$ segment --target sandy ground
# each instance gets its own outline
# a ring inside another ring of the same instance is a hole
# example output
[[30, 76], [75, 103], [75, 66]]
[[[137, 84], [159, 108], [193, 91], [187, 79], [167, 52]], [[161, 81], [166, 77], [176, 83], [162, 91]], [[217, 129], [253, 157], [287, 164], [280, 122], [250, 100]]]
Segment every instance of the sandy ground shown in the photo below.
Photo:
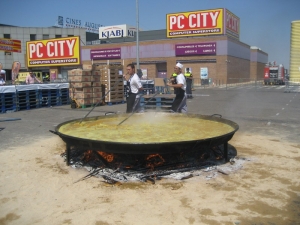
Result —
[[237, 132], [229, 143], [237, 149], [237, 155], [251, 160], [244, 163], [242, 168], [228, 175], [220, 174], [214, 178], [208, 180], [200, 176], [184, 180], [174, 180], [166, 179], [158, 181], [155, 185], [148, 183], [127, 183], [112, 186], [107, 184], [99, 178], [92, 178], [73, 184], [73, 182], [86, 175], [87, 171], [83, 169], [74, 169], [67, 166], [60, 155], [65, 149], [64, 144], [58, 136], [45, 140], [40, 140], [33, 144], [0, 151], [0, 224], [31, 224], [75, 224], [98, 225], [129, 224], [200, 224], [219, 225], [234, 224], [279, 225], [300, 224], [300, 143], [288, 143], [274, 137], [262, 136]]

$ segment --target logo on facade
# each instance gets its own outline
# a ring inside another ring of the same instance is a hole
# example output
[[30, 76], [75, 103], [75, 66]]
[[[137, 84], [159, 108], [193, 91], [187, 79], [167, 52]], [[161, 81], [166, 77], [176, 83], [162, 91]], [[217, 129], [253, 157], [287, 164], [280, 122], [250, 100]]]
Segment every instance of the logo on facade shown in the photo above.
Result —
[[99, 30], [99, 39], [113, 38], [128, 37], [134, 37], [135, 33], [135, 28], [130, 26], [126, 24], [122, 25], [112, 26], [100, 27]]
[[58, 24], [59, 26], [63, 26], [63, 17], [62, 16], [58, 16]]

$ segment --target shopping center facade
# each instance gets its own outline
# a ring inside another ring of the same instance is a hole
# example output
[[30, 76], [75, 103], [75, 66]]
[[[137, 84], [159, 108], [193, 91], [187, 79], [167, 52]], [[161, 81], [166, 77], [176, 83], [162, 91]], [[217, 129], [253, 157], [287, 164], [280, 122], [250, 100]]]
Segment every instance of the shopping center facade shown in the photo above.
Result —
[[[101, 37], [101, 32], [97, 36], [89, 34], [84, 28], [63, 28], [55, 27], [41, 28], [0, 26], [0, 38], [7, 38], [21, 40], [22, 53], [14, 53], [0, 52], [0, 59], [3, 69], [7, 70], [9, 80], [13, 62], [18, 61], [21, 63], [20, 71], [24, 71], [28, 69], [35, 71], [43, 71], [46, 73], [53, 69], [57, 71], [56, 80], [62, 79], [67, 80], [67, 71], [76, 68], [81, 68], [83, 64], [119, 64], [126, 65], [130, 63], [139, 64], [145, 79], [153, 79], [159, 77], [163, 78], [171, 76], [174, 69], [174, 65], [178, 62], [182, 63], [184, 68], [190, 68], [195, 79], [201, 82], [201, 79], [214, 84], [221, 84], [259, 80], [263, 79], [264, 73], [264, 67], [268, 60], [268, 54], [257, 47], [251, 46], [240, 41], [240, 21], [238, 17], [226, 9], [221, 9], [203, 10], [167, 14], [166, 19], [167, 26], [166, 29], [147, 31], [139, 31], [139, 41], [137, 45], [136, 38], [136, 34], [132, 37], [127, 37], [123, 35], [119, 37], [107, 36], [105, 38]], [[26, 43], [38, 40], [47, 42], [47, 40], [52, 41], [57, 38], [76, 37], [80, 37], [80, 57], [78, 65], [61, 64], [55, 65], [42, 65], [32, 67], [29, 63], [31, 54]], [[139, 49], [139, 57], [137, 61], [137, 46]], [[204, 16], [207, 16], [205, 24], [203, 21]]]

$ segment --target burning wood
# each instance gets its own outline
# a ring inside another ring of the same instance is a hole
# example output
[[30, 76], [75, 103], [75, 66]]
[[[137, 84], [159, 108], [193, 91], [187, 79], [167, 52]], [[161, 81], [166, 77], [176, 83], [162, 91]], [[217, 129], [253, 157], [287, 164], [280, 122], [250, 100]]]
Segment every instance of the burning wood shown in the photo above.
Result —
[[[194, 172], [201, 170], [209, 174], [205, 177], [208, 179], [215, 177], [217, 175], [212, 171], [216, 171], [225, 175], [230, 174], [224, 170], [220, 169], [217, 165], [224, 163], [224, 159], [222, 150], [219, 146], [215, 146], [209, 149], [194, 150], [192, 151], [161, 155], [159, 154], [144, 155], [107, 153], [99, 150], [86, 150], [73, 147], [71, 148], [70, 162], [71, 166], [76, 168], [80, 167], [84, 167], [88, 169], [90, 173], [89, 174], [74, 182], [75, 183], [93, 177], [102, 177], [105, 183], [112, 185], [129, 181], [140, 181], [144, 182], [149, 181], [155, 184], [157, 180], [164, 178], [182, 179], [188, 179], [198, 174]], [[66, 157], [66, 153], [61, 155]], [[206, 155], [205, 159], [203, 159], [203, 155]]]

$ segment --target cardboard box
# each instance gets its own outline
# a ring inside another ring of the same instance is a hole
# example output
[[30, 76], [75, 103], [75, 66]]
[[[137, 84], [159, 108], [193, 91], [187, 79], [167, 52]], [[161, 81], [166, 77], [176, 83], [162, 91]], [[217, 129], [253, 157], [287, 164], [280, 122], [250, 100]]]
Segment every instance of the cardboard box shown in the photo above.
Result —
[[101, 78], [100, 80], [101, 77], [98, 75], [92, 75], [91, 77], [91, 81], [94, 82], [100, 82]]
[[102, 98], [102, 92], [94, 92], [93, 94], [93, 98]]
[[83, 70], [88, 71], [92, 71], [93, 67], [92, 68], [92, 64], [83, 64], [82, 66]]
[[79, 69], [76, 70], [76, 75], [89, 76], [91, 76], [92, 75], [92, 71], [86, 71]]
[[104, 99], [98, 97], [94, 97], [96, 98], [93, 98], [93, 104], [98, 104], [99, 105], [103, 103], [104, 101]]
[[75, 100], [79, 103], [77, 104], [80, 104], [82, 106], [92, 105], [94, 103], [93, 98], [79, 98]]
[[92, 85], [92, 83], [90, 82], [70, 82], [70, 87], [72, 88], [76, 88], [91, 87]]
[[101, 65], [96, 65], [94, 64], [92, 68], [92, 70], [95, 70], [93, 71], [98, 70], [108, 69], [108, 65], [105, 64]]
[[69, 75], [67, 76], [74, 75], [76, 74], [76, 70], [74, 69], [72, 70], [68, 70], [67, 74]]
[[100, 78], [101, 74], [101, 71], [92, 71], [92, 75], [97, 76], [99, 76]]
[[76, 99], [80, 99], [84, 98], [85, 99], [89, 98], [93, 98], [93, 93], [78, 92], [74, 92], [71, 97]]
[[102, 93], [102, 87], [93, 87], [92, 90], [93, 93]]
[[101, 83], [99, 82], [92, 82], [92, 87], [101, 87]]
[[81, 81], [87, 82], [91, 82], [92, 80], [92, 76], [75, 75], [74, 75], [69, 75], [68, 77], [69, 81], [74, 82], [83, 82]]

